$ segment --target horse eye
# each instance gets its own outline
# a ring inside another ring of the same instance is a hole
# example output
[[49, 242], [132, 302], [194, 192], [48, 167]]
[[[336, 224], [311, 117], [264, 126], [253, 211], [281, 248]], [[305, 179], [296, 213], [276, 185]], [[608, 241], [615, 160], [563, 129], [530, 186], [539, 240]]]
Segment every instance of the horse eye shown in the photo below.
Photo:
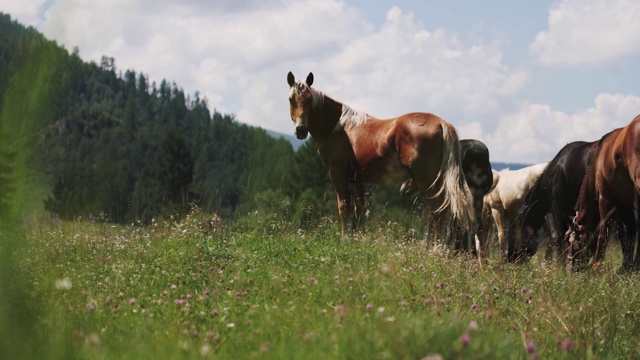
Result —
[[294, 97], [290, 97], [292, 98], [289, 98], [290, 104], [292, 107], [296, 107], [297, 105], [297, 103]]

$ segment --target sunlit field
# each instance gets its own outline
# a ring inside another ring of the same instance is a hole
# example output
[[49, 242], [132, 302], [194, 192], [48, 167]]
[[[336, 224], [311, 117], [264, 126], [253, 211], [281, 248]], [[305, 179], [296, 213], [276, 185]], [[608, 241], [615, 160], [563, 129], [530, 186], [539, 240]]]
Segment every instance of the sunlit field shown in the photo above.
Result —
[[573, 273], [544, 263], [542, 253], [525, 265], [501, 264], [495, 248], [492, 258], [481, 263], [465, 256], [430, 255], [414, 229], [396, 223], [372, 222], [366, 235], [342, 240], [333, 218], [324, 219], [310, 230], [298, 230], [283, 220], [250, 215], [245, 219], [229, 225], [215, 216], [194, 211], [187, 219], [158, 221], [148, 225], [115, 226], [97, 219], [62, 222], [48, 218], [32, 219], [8, 235], [1, 258], [3, 270], [1, 342], [9, 358], [161, 359], [196, 358], [388, 359], [492, 358], [499, 359], [640, 358], [640, 282], [637, 274], [619, 276], [615, 272], [621, 260], [618, 244], [612, 243], [602, 272]]

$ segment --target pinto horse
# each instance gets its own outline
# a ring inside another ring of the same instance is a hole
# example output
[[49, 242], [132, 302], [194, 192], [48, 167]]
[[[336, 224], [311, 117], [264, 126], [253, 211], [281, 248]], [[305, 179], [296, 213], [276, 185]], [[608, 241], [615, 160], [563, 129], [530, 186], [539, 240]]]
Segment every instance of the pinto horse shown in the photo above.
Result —
[[311, 72], [304, 81], [296, 79], [290, 71], [286, 79], [290, 87], [289, 98], [291, 118], [295, 125], [295, 134], [298, 139], [305, 139], [309, 133], [316, 143], [319, 155], [328, 172], [337, 195], [338, 209], [344, 236], [346, 223], [351, 214], [352, 192], [355, 202], [356, 227], [362, 228], [364, 224], [365, 183], [386, 184], [400, 183], [410, 178], [424, 198], [427, 209], [426, 216], [426, 225], [433, 225], [435, 243], [437, 247], [439, 237], [447, 238], [452, 223], [464, 233], [471, 229], [474, 217], [470, 191], [466, 184], [461, 165], [460, 146], [457, 133], [453, 126], [432, 113], [411, 113], [387, 120], [380, 120], [363, 112], [357, 111], [312, 87], [314, 78]]
[[[640, 207], [640, 114], [626, 126], [615, 130], [604, 136], [598, 141], [593, 160], [583, 180], [576, 206], [576, 218], [567, 233], [569, 244], [569, 259], [576, 270], [583, 268], [589, 257], [593, 255], [592, 269], [599, 269], [604, 259], [610, 227], [617, 215], [628, 231], [627, 236], [622, 238], [623, 263], [622, 270], [629, 268], [632, 261], [637, 270], [640, 265], [640, 254], [636, 253], [633, 260], [634, 243], [639, 234], [635, 214]], [[597, 233], [594, 240], [591, 235]]]
[[[521, 208], [525, 201], [526, 194], [530, 190], [545, 168], [548, 163], [542, 163], [515, 170], [505, 169], [498, 172], [494, 173], [494, 184], [490, 191], [484, 196], [483, 213], [482, 219], [484, 223], [483, 228], [490, 229], [492, 225], [491, 220], [495, 223], [498, 234], [498, 240], [500, 248], [504, 251], [505, 239], [509, 226], [513, 225], [517, 218]], [[488, 251], [489, 239], [488, 231], [485, 239], [480, 239], [480, 243], [485, 247], [484, 251]]]
[[[483, 206], [483, 197], [491, 188], [494, 180], [490, 162], [489, 150], [483, 142], [473, 139], [460, 139], [461, 153], [461, 161], [463, 170], [467, 184], [471, 192], [472, 196], [476, 222], [474, 224], [474, 233], [477, 242], [478, 237], [482, 237], [483, 232], [488, 230], [483, 228], [483, 224], [480, 220]], [[413, 185], [413, 180], [405, 181], [401, 186], [400, 190], [401, 196], [414, 196], [418, 195], [418, 191]], [[469, 242], [463, 241], [458, 245], [465, 250], [469, 250]], [[480, 247], [477, 243], [475, 249], [478, 255], [481, 256]]]

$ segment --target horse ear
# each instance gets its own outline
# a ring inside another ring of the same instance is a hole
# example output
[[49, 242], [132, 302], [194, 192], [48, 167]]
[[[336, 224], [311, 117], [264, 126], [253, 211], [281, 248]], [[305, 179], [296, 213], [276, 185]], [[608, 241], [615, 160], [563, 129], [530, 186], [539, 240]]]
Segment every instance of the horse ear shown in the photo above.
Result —
[[287, 76], [287, 80], [290, 87], [292, 87], [295, 83], [295, 78], [291, 71], [290, 71]]
[[306, 79], [306, 83], [309, 87], [310, 86], [313, 84], [314, 77], [312, 73], [310, 72]]

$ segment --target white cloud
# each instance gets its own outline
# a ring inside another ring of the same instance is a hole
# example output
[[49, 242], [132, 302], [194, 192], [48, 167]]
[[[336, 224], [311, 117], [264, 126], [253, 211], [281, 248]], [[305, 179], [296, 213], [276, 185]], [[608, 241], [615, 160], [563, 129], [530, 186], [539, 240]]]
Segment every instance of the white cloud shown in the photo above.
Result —
[[39, 22], [38, 12], [45, 2], [44, 0], [22, 0], [18, 1], [14, 0], [0, 0], [0, 11], [11, 16], [13, 20], [17, 20], [21, 23], [33, 26], [37, 26]]
[[240, 121], [284, 132], [290, 132], [285, 96], [288, 91], [284, 78], [290, 69], [300, 77], [312, 70], [316, 75], [316, 85], [326, 92], [376, 116], [389, 117], [412, 111], [431, 111], [460, 126], [464, 126], [467, 118], [476, 121], [493, 113], [521, 89], [530, 74], [522, 68], [511, 69], [502, 62], [501, 41], [466, 44], [448, 29], [427, 29], [410, 14], [395, 6], [388, 11], [386, 22], [378, 28], [365, 21], [359, 11], [339, 0], [274, 1], [223, 1], [212, 7], [207, 1], [96, 0], [89, 2], [70, 0], [54, 0], [42, 15], [41, 32], [69, 48], [78, 47], [82, 58], [98, 62], [102, 55], [115, 57], [118, 70], [133, 69], [146, 74], [156, 81], [163, 79], [174, 81], [189, 93], [200, 92], [219, 111], [235, 113]]
[[[277, 129], [274, 114], [262, 112], [269, 95], [281, 88], [291, 64], [309, 64], [309, 59], [320, 61], [340, 49], [345, 42], [370, 30], [370, 26], [360, 19], [356, 10], [337, 0], [312, 0], [304, 2], [293, 2], [281, 0], [267, 1], [223, 1], [213, 6], [209, 2], [197, 0], [179, 2], [142, 0], [97, 0], [89, 2], [78, 2], [74, 0], [56, 0], [44, 15], [45, 21], [41, 28], [47, 37], [56, 39], [70, 49], [77, 46], [83, 59], [98, 61], [104, 55], [115, 57], [118, 70], [132, 69], [149, 75], [155, 82], [164, 79], [174, 81], [188, 93], [198, 91], [209, 99], [211, 106], [221, 111], [236, 113], [242, 121]], [[287, 119], [280, 116], [278, 121]]]
[[288, 91], [285, 80], [286, 73], [291, 70], [300, 78], [313, 70], [318, 88], [378, 117], [389, 117], [412, 111], [432, 111], [459, 126], [464, 126], [468, 119], [475, 121], [488, 118], [523, 87], [530, 74], [522, 68], [511, 69], [502, 62], [501, 39], [488, 43], [465, 44], [456, 33], [446, 29], [427, 29], [411, 15], [394, 6], [388, 13], [386, 21], [379, 29], [364, 21], [359, 11], [339, 0], [275, 1], [223, 1], [216, 6], [197, 0], [179, 2], [142, 0], [98, 0], [87, 2], [56, 0], [44, 14], [43, 32], [71, 49], [77, 45], [83, 59], [98, 61], [102, 55], [115, 57], [118, 70], [133, 69], [146, 74], [156, 81], [163, 79], [174, 81], [188, 93], [198, 91], [209, 99], [211, 107], [223, 112], [232, 112], [243, 122], [287, 133], [291, 132], [285, 97]]
[[616, 128], [626, 126], [637, 115], [640, 108], [640, 97], [633, 95], [609, 94], [603, 93], [596, 96], [593, 106], [587, 109], [570, 115], [559, 111], [555, 111], [546, 105], [523, 102], [517, 112], [502, 117], [499, 124], [494, 133], [488, 136], [486, 143], [489, 148], [492, 161], [532, 163], [549, 162], [565, 144], [574, 141], [595, 141], [608, 132]]
[[[412, 13], [403, 13], [398, 7], [394, 7], [388, 12], [386, 21], [380, 28], [347, 41], [325, 61], [318, 61], [313, 68], [317, 87], [329, 95], [344, 101], [351, 106], [381, 118], [393, 117], [412, 111], [430, 111], [459, 126], [466, 126], [470, 120], [492, 119], [496, 111], [522, 89], [529, 77], [529, 72], [522, 68], [511, 69], [502, 62], [501, 42], [465, 45], [452, 31], [441, 28], [429, 30], [415, 20]], [[285, 102], [281, 100], [282, 118], [287, 118]], [[302, 78], [306, 73], [294, 73], [297, 77]]]
[[543, 65], [580, 66], [594, 66], [606, 64], [620, 59], [626, 56], [640, 52], [640, 2], [636, 0], [562, 0], [550, 9], [548, 20], [548, 29], [537, 34], [533, 43], [530, 47], [530, 51]]
[[[581, 139], [595, 139], [613, 127], [627, 124], [640, 106], [640, 100], [634, 96], [600, 94], [589, 109], [569, 115], [542, 104], [535, 104], [522, 100], [520, 92], [530, 81], [531, 73], [525, 66], [508, 66], [502, 56], [509, 40], [501, 33], [498, 38], [486, 40], [476, 34], [471, 38], [463, 38], [454, 30], [446, 28], [429, 28], [412, 14], [392, 6], [379, 27], [368, 23], [358, 9], [341, 0], [271, 0], [217, 1], [215, 6], [204, 0], [171, 1], [167, 0], [64, 0], [14, 1], [16, 13], [28, 14], [43, 33], [69, 49], [78, 45], [82, 59], [97, 61], [104, 55], [115, 57], [118, 70], [132, 69], [150, 76], [152, 81], [173, 80], [189, 94], [197, 92], [208, 98], [210, 107], [226, 113], [234, 113], [240, 121], [285, 133], [292, 133], [288, 112], [286, 74], [291, 70], [299, 79], [314, 71], [316, 87], [356, 108], [379, 117], [391, 117], [413, 111], [429, 111], [441, 116], [458, 127], [461, 138], [477, 138], [486, 142], [494, 160], [529, 162], [550, 160], [565, 142]], [[553, 8], [549, 31], [539, 35], [539, 52], [557, 57], [541, 45], [555, 41], [564, 48], [559, 34], [568, 26], [577, 24], [569, 14], [585, 12], [580, 4], [565, 0]], [[617, 29], [614, 37], [633, 37], [640, 33]], [[577, 50], [572, 49], [574, 56], [590, 58]], [[602, 43], [602, 36], [596, 31], [592, 38]]]

